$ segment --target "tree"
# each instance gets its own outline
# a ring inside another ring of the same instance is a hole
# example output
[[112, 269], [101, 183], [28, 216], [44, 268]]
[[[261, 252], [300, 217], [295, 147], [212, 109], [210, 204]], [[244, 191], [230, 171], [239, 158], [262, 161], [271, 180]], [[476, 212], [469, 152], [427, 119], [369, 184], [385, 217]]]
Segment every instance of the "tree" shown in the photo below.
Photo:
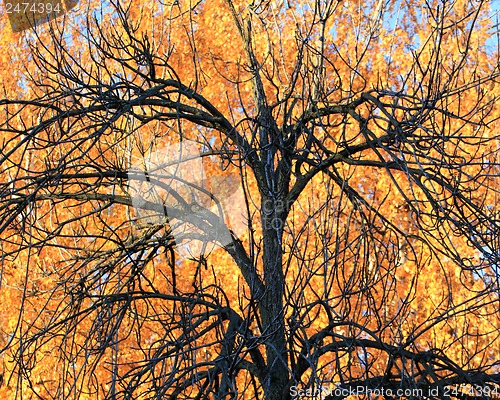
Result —
[[323, 394], [330, 399], [378, 394], [385, 398], [487, 398], [499, 389], [499, 303], [498, 132], [498, 49], [493, 47], [494, 25], [489, 3], [482, 1], [339, 2], [331, 0], [247, 3], [230, 0], [143, 2], [96, 4], [18, 37], [11, 35], [21, 56], [1, 61], [26, 68], [7, 70], [20, 76], [14, 86], [5, 78], [2, 110], [0, 160], [1, 168], [2, 322], [3, 394], [5, 398], [207, 399], [238, 398], [285, 399]]

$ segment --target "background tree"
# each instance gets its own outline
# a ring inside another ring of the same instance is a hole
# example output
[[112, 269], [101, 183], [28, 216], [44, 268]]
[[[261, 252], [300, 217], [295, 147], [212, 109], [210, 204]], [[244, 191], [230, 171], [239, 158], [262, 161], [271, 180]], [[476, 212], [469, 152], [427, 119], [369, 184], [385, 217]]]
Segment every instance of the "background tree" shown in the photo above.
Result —
[[[351, 1], [241, 2], [222, 0], [161, 2], [80, 3], [77, 13], [21, 36], [5, 35], [4, 67], [0, 156], [2, 281], [1, 296], [2, 395], [6, 398], [125, 398], [133, 399], [232, 398], [287, 399], [306, 389], [356, 388], [393, 390], [421, 390], [405, 397], [488, 398], [499, 386], [498, 239], [498, 53], [493, 9], [485, 1]], [[183, 151], [185, 143], [198, 143], [207, 177], [200, 175], [193, 182], [161, 165], [149, 169], [163, 149]], [[244, 194], [244, 207], [224, 201], [240, 186]], [[226, 225], [230, 238], [217, 237], [219, 248], [208, 242]], [[231, 223], [240, 219], [246, 224], [242, 232]]]

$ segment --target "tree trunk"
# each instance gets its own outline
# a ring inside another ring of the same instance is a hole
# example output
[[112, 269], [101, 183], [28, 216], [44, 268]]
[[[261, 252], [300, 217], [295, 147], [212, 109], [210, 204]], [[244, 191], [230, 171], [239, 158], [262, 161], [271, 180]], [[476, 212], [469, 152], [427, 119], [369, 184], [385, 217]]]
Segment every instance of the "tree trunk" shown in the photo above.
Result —
[[[264, 237], [264, 248], [263, 257], [264, 279], [266, 287], [265, 293], [260, 303], [260, 307], [264, 332], [262, 332], [266, 339], [266, 355], [268, 369], [264, 386], [266, 400], [280, 400], [284, 398], [288, 382], [288, 362], [286, 348], [285, 325], [283, 305], [285, 282], [282, 265], [283, 254], [282, 239], [283, 228], [282, 211], [276, 207], [269, 209], [263, 206], [262, 218]], [[272, 199], [267, 198], [263, 200], [269, 204], [276, 204]]]

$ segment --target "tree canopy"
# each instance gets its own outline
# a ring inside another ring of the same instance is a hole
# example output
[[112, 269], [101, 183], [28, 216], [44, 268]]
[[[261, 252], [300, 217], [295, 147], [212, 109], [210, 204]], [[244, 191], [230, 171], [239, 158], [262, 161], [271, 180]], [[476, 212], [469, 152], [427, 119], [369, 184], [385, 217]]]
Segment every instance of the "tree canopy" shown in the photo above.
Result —
[[385, 398], [483, 399], [500, 397], [499, 238], [499, 24], [494, 3], [480, 0], [274, 1], [205, 0], [193, 1], [96, 1], [66, 2], [67, 14], [21, 32], [14, 32], [3, 15], [2, 32], [0, 122], [0, 305], [0, 395], [7, 399], [200, 399]]

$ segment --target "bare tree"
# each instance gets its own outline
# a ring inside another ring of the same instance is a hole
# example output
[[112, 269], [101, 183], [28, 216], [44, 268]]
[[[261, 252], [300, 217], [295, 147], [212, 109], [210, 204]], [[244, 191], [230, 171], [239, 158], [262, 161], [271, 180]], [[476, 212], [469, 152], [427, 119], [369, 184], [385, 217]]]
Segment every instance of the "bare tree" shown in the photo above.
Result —
[[[131, 9], [113, 2], [114, 28], [87, 16], [84, 52], [75, 51], [62, 29], [52, 26], [49, 40], [36, 36], [30, 50], [37, 69], [32, 71], [30, 99], [3, 99], [1, 130], [6, 139], [0, 147], [2, 178], [0, 193], [3, 289], [18, 294], [20, 307], [17, 323], [1, 327], [3, 351], [16, 365], [6, 384], [17, 386], [16, 398], [64, 398], [77, 397], [183, 399], [263, 398], [273, 400], [322, 394], [331, 399], [379, 392], [384, 398], [489, 398], [499, 389], [498, 246], [498, 133], [492, 129], [499, 115], [494, 90], [499, 74], [497, 64], [473, 65], [477, 23], [487, 10], [487, 3], [478, 0], [454, 26], [449, 21], [458, 5], [449, 1], [421, 7], [433, 21], [425, 44], [403, 55], [412, 58], [412, 66], [401, 77], [368, 79], [365, 64], [391, 1], [368, 7], [373, 13], [360, 23], [355, 52], [350, 59], [326, 37], [343, 5], [333, 0], [310, 2], [297, 9], [285, 4], [253, 3], [245, 17], [232, 0], [225, 0], [223, 13], [230, 16], [239, 36], [239, 78], [226, 80], [239, 92], [251, 83], [251, 98], [232, 98], [226, 111], [210, 100], [198, 60], [196, 26], [190, 32], [194, 76], [184, 82], [172, 54], [174, 43], [160, 53], [160, 44], [131, 21]], [[244, 192], [244, 202], [236, 204], [246, 228], [238, 233], [224, 194], [215, 194], [217, 183], [200, 172], [193, 181], [181, 164], [187, 160], [202, 159], [206, 168], [214, 157], [223, 168], [222, 177]], [[203, 2], [186, 9], [173, 3], [166, 25], [173, 29], [180, 15], [207, 12]], [[293, 31], [296, 56], [290, 69], [283, 47], [273, 39]], [[461, 53], [450, 61], [443, 38], [455, 35], [461, 39]], [[278, 21], [273, 27], [267, 21], [293, 14], [297, 28], [284, 33]], [[232, 269], [239, 280], [232, 288], [220, 276], [222, 269]], [[165, 148], [188, 156], [169, 155], [167, 160], [151, 160]], [[257, 35], [268, 36], [268, 52], [261, 56]], [[43, 367], [44, 360], [57, 360], [59, 368], [50, 375]], [[189, 141], [199, 144], [200, 154], [189, 153], [183, 145]], [[181, 256], [178, 250], [185, 243], [192, 256]], [[381, 192], [376, 183], [385, 179], [388, 185]], [[426, 287], [434, 279], [441, 290]]]

